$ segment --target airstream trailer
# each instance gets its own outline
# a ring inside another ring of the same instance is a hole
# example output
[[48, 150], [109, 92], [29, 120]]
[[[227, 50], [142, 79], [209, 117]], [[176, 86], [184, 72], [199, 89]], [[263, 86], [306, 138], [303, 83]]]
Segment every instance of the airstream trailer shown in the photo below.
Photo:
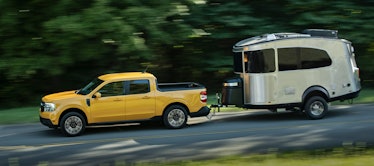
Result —
[[320, 119], [324, 117], [328, 110], [328, 102], [339, 100], [343, 100], [352, 99], [358, 96], [361, 88], [359, 74], [359, 69], [356, 64], [355, 59], [354, 49], [350, 41], [338, 38], [337, 31], [333, 30], [307, 29], [300, 33], [281, 33], [267, 34], [246, 39], [236, 43], [233, 47], [234, 72], [241, 77], [226, 80], [223, 84], [222, 95], [222, 105], [233, 105], [244, 108], [257, 108], [274, 110], [278, 108], [285, 108], [291, 110], [299, 110], [304, 112], [311, 119]]

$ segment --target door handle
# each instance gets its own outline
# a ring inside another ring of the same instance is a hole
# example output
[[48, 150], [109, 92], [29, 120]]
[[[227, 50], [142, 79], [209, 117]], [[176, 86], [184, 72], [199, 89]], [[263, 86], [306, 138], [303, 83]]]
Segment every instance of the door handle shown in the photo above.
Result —
[[148, 99], [152, 98], [148, 96], [144, 96], [144, 97], [141, 98], [143, 99]]
[[117, 102], [118, 101], [124, 101], [120, 99], [114, 99], [113, 101]]

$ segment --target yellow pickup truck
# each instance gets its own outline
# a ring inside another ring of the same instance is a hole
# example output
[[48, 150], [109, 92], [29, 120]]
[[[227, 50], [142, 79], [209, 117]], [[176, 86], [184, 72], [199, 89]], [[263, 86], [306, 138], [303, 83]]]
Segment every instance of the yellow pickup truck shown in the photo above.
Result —
[[118, 73], [102, 75], [95, 79], [83, 88], [79, 90], [63, 92], [43, 96], [39, 113], [41, 123], [51, 128], [60, 128], [63, 134], [67, 136], [77, 136], [82, 134], [88, 125], [113, 124], [132, 122], [139, 122], [147, 120], [159, 120], [163, 122], [166, 127], [175, 129], [182, 128], [186, 125], [188, 116], [193, 117], [205, 116], [209, 114], [211, 110], [206, 105], [207, 97], [206, 88], [200, 84], [191, 82], [181, 83], [170, 83], [158, 84], [155, 76], [149, 73], [139, 72], [129, 72], [125, 73]]

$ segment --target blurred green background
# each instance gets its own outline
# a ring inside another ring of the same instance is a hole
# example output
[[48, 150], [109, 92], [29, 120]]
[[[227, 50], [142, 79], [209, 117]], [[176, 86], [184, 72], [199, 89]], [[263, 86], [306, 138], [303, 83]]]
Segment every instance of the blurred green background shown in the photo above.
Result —
[[313, 28], [338, 30], [340, 37], [352, 41], [356, 51], [357, 61], [360, 68], [360, 74], [364, 87], [374, 86], [374, 54], [374, 1], [370, 0], [353, 1], [349, 0], [334, 1], [316, 0], [286, 0], [282, 1], [272, 0], [253, 1], [249, 0], [226, 1], [222, 0], [161, 0], [157, 1], [145, 0], [81, 0], [77, 1], [65, 0], [54, 1], [38, 0], [0, 0], [0, 107], [4, 108], [37, 105], [43, 95], [60, 91], [78, 89], [100, 74], [115, 72], [142, 71], [149, 65], [148, 71], [156, 75], [159, 82], [167, 82], [190, 81], [199, 82], [207, 86], [209, 93], [220, 92], [221, 84], [225, 78], [234, 76], [232, 69], [232, 46], [237, 42], [242, 39], [267, 33], [280, 32], [300, 32], [304, 29]]

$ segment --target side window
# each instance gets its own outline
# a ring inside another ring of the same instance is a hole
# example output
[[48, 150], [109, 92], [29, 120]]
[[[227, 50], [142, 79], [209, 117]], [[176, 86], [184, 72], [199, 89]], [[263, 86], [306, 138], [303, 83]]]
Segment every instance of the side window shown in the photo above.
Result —
[[150, 92], [149, 80], [134, 80], [130, 81], [125, 81], [125, 92], [127, 95], [130, 94], [142, 94]]
[[248, 72], [251, 73], [265, 73], [274, 72], [275, 70], [275, 54], [274, 49], [264, 49], [266, 50], [262, 50], [245, 52], [245, 56], [247, 57], [248, 61]]
[[329, 56], [326, 51], [317, 49], [307, 48], [301, 48], [301, 68], [304, 69], [309, 69], [323, 67], [328, 66], [332, 64], [332, 62]]
[[279, 71], [295, 70], [300, 69], [310, 69], [328, 66], [332, 64], [332, 62], [327, 52], [323, 50], [316, 49], [310, 48], [301, 48], [295, 47], [297, 48], [284, 48], [278, 49], [278, 61]]
[[278, 61], [279, 71], [295, 70], [298, 69], [299, 54], [299, 50], [296, 48], [280, 48], [282, 49], [278, 49]]
[[102, 87], [99, 91], [100, 92], [102, 97], [118, 96], [123, 95], [124, 95], [124, 91], [123, 86], [124, 85], [122, 81], [118, 82], [115, 82], [109, 83]]

